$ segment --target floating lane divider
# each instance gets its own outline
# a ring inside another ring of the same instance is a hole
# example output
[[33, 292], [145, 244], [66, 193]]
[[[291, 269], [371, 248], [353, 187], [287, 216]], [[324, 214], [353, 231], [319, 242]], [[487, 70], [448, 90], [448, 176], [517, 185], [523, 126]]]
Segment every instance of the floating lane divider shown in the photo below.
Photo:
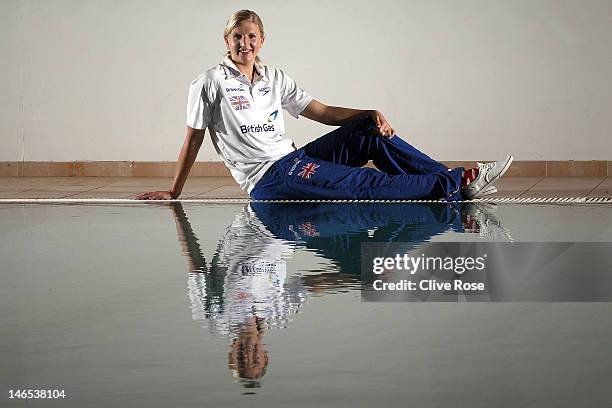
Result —
[[[0, 204], [16, 203], [27, 204], [64, 203], [68, 204], [91, 203], [109, 204], [107, 203], [134, 204], [169, 203], [175, 202], [188, 203], [217, 203], [221, 204], [258, 202], [275, 203], [386, 203], [449, 203], [458, 201], [426, 200], [252, 200], [248, 198], [221, 198], [199, 199], [155, 200], [115, 199], [94, 198], [90, 199], [84, 198], [73, 199], [69, 198], [48, 198], [26, 199], [12, 198], [10, 199], [0, 199]], [[492, 198], [468, 200], [460, 201], [464, 203], [492, 203], [515, 204], [567, 203], [570, 204], [608, 204], [612, 203], [612, 197], [594, 197], [590, 198], [578, 197], [554, 197], [538, 198], [534, 197], [516, 198], [497, 198]]]

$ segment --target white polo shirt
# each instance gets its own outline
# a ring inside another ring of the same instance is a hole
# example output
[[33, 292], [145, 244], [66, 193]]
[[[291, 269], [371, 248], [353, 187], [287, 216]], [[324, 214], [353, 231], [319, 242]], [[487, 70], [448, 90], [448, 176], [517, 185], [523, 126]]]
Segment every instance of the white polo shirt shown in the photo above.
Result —
[[295, 150], [292, 140], [284, 138], [283, 108], [296, 119], [313, 98], [297, 86], [295, 82], [280, 69], [266, 66], [255, 67], [258, 78], [253, 85], [238, 69], [230, 58], [226, 57], [221, 64], [208, 70], [196, 78], [190, 85], [187, 109], [187, 125], [195, 129], [209, 129], [213, 145], [235, 179], [243, 189], [250, 193], [269, 167], [277, 160]]

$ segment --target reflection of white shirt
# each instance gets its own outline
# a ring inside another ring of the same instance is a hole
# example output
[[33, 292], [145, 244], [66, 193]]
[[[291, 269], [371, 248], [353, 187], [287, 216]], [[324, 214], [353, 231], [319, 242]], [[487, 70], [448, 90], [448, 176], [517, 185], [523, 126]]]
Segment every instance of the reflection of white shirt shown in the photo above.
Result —
[[207, 273], [191, 273], [189, 277], [189, 293], [191, 300], [193, 319], [198, 320], [208, 319], [211, 331], [222, 334], [236, 334], [242, 325], [253, 316], [263, 318], [268, 326], [283, 328], [292, 314], [296, 313], [307, 298], [306, 291], [299, 276], [287, 276], [287, 266], [286, 259], [293, 257], [294, 245], [287, 241], [276, 238], [265, 227], [248, 206], [235, 217], [234, 221], [228, 228], [218, 250], [219, 263], [212, 274], [226, 270], [221, 297], [211, 298], [214, 294], [206, 292]]
[[240, 186], [249, 193], [267, 170], [274, 162], [294, 150], [292, 140], [284, 138], [283, 108], [296, 118], [313, 99], [297, 86], [295, 82], [280, 69], [265, 66], [256, 68], [260, 78], [253, 84], [238, 70], [230, 58], [226, 57], [221, 64], [208, 70], [196, 78], [190, 85], [187, 110], [187, 125], [196, 129], [204, 129], [208, 127], [214, 147]]

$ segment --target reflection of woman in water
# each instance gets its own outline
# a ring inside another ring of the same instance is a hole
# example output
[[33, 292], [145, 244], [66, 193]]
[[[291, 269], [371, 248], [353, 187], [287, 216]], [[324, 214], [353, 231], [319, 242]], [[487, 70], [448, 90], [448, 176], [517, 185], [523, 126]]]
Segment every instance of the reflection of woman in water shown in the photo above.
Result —
[[265, 320], [264, 327], [283, 327], [306, 299], [306, 291], [302, 286], [298, 276], [287, 276], [286, 259], [293, 255], [293, 245], [286, 241], [274, 238], [260, 222], [255, 222], [253, 212], [244, 210], [237, 214], [232, 224], [228, 226], [209, 264], [205, 260], [182, 207], [173, 204], [180, 240], [188, 239], [183, 245], [190, 260], [190, 276], [190, 294], [193, 305], [197, 305], [194, 311], [194, 317], [208, 319], [210, 330], [216, 333], [234, 335], [238, 333], [244, 322], [253, 317]]
[[241, 379], [245, 387], [258, 387], [257, 380], [265, 374], [268, 363], [268, 353], [262, 341], [265, 331], [272, 327], [283, 328], [306, 300], [306, 291], [298, 276], [287, 276], [286, 260], [293, 252], [293, 246], [288, 242], [274, 238], [260, 222], [255, 222], [253, 212], [245, 210], [238, 214], [221, 239], [211, 262], [207, 263], [186, 215], [180, 203], [174, 203], [172, 207], [175, 217], [179, 238], [189, 262], [189, 295], [191, 299], [193, 318], [197, 320], [206, 320], [211, 331], [218, 334], [229, 335], [231, 340], [227, 363], [235, 376]]
[[[211, 262], [207, 263], [181, 204], [173, 202], [172, 207], [175, 217], [179, 238], [189, 262], [189, 292], [194, 320], [207, 320], [211, 332], [230, 336], [229, 366], [237, 377], [248, 380], [259, 379], [265, 374], [268, 362], [268, 353], [262, 341], [265, 331], [271, 327], [283, 328], [306, 300], [309, 292], [322, 293], [361, 284], [360, 251], [362, 242], [403, 242], [415, 248], [430, 240], [434, 236], [452, 230], [463, 232], [467, 222], [473, 229], [475, 222], [489, 221], [476, 204], [456, 206], [440, 204], [290, 204], [252, 203], [246, 206], [238, 213], [220, 241]], [[287, 261], [298, 247], [305, 247], [332, 262], [336, 270], [298, 276], [287, 272]], [[257, 386], [257, 382], [245, 381], [244, 386]]]

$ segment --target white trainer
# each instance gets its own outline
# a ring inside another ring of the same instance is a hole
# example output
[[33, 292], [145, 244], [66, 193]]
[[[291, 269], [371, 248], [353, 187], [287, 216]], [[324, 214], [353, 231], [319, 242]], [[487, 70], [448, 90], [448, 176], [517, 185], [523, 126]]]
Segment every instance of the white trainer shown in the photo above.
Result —
[[478, 169], [479, 170], [477, 178], [466, 186], [461, 189], [463, 194], [467, 199], [477, 198], [483, 190], [491, 185], [491, 184], [504, 175], [509, 168], [513, 160], [513, 156], [509, 155], [503, 160], [483, 164], [481, 163], [477, 163]]

